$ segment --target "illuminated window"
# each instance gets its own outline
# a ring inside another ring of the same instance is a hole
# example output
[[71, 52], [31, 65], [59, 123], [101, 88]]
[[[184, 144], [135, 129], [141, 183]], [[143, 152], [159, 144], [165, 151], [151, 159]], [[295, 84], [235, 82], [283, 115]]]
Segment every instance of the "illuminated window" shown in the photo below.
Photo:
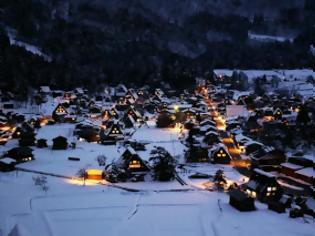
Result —
[[269, 187], [267, 189], [268, 192], [272, 191], [272, 189], [273, 188]]
[[267, 192], [266, 196], [270, 196], [271, 195], [270, 192]]
[[134, 169], [141, 168], [141, 164], [140, 161], [136, 160], [133, 160], [129, 162], [129, 167], [130, 169]]
[[278, 189], [275, 187], [273, 187], [272, 190], [275, 191]]
[[252, 191], [248, 189], [246, 191], [249, 196], [253, 198], [256, 198], [257, 195], [255, 191]]
[[59, 113], [64, 113], [65, 111], [63, 107], [62, 106], [58, 106], [56, 112]]

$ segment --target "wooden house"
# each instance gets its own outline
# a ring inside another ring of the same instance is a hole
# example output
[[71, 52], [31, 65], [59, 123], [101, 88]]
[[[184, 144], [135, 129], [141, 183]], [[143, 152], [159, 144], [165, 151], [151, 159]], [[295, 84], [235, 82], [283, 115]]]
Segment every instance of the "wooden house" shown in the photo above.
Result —
[[239, 147], [244, 149], [244, 150], [247, 156], [248, 155], [249, 155], [253, 153], [258, 152], [262, 149], [264, 148], [264, 144], [261, 143], [253, 140], [249, 140], [247, 141], [244, 139], [240, 141], [240, 143]]
[[146, 164], [132, 147], [128, 146], [124, 152], [121, 156], [117, 163], [119, 167], [125, 169], [125, 170], [130, 172], [133, 173], [141, 174], [142, 173], [144, 174], [148, 172], [149, 171], [149, 167]]
[[0, 172], [9, 172], [14, 170], [15, 168], [16, 160], [8, 157], [4, 157], [6, 158], [1, 158], [0, 161]]
[[59, 103], [53, 112], [52, 115], [53, 120], [57, 122], [64, 122], [66, 117], [69, 113], [65, 107], [64, 105], [60, 104]]
[[255, 168], [257, 169], [254, 169], [252, 174], [248, 183], [245, 184], [245, 189], [248, 194], [249, 195], [254, 198], [256, 198], [263, 202], [269, 202], [267, 201], [272, 200], [279, 199], [282, 195], [282, 191], [280, 187], [280, 186], [276, 180], [275, 176], [271, 174], [260, 169]]
[[18, 126], [14, 131], [12, 135], [12, 138], [20, 138], [21, 136], [22, 135], [28, 133], [34, 133], [34, 128], [31, 124], [27, 122], [23, 122], [22, 125]]
[[19, 138], [19, 145], [22, 146], [35, 146], [36, 139], [35, 136], [37, 134], [30, 132], [28, 133], [22, 133]]
[[27, 162], [31, 161], [35, 159], [33, 153], [32, 154], [33, 150], [31, 148], [27, 147], [17, 147], [9, 150], [5, 155], [6, 156], [11, 158], [15, 160], [17, 162], [15, 163], [20, 163]]
[[86, 126], [88, 127], [85, 127], [76, 132], [80, 139], [80, 140], [84, 140], [88, 142], [99, 142], [100, 140], [99, 129], [97, 129], [91, 126]]
[[53, 139], [53, 144], [52, 149], [55, 150], [64, 150], [68, 148], [68, 145], [67, 138], [66, 138], [62, 136], [59, 136]]
[[239, 150], [242, 152], [240, 153], [246, 153], [246, 151], [245, 144], [251, 141], [252, 141], [252, 139], [243, 135], [241, 132], [240, 134], [238, 134], [234, 136], [233, 135], [234, 142]]
[[128, 90], [125, 85], [121, 84], [119, 84], [115, 89], [115, 96], [118, 97], [122, 97], [126, 96], [126, 95], [128, 91]]
[[222, 143], [219, 144], [214, 146], [210, 149], [208, 150], [208, 154], [211, 161], [212, 162], [218, 164], [229, 164], [232, 159], [232, 158], [226, 148]]
[[273, 113], [274, 118], [278, 120], [282, 118], [283, 112], [279, 107], [275, 109]]
[[133, 89], [128, 89], [127, 93], [125, 94], [128, 96], [132, 97], [134, 101], [137, 101], [139, 98], [139, 96], [137, 92]]
[[125, 115], [123, 119], [123, 122], [125, 126], [125, 128], [132, 128], [136, 127], [137, 124], [133, 117], [134, 116], [129, 115]]
[[219, 134], [217, 132], [213, 131], [210, 131], [206, 133], [204, 137], [203, 142], [207, 144], [208, 145], [212, 145], [220, 143], [220, 141]]
[[266, 108], [263, 110], [264, 112], [263, 120], [266, 122], [269, 122], [274, 120], [274, 116], [272, 108]]
[[214, 126], [216, 126], [216, 122], [210, 119], [206, 119], [202, 121], [201, 121], [199, 125], [202, 126], [208, 125], [216, 127]]
[[281, 170], [281, 173], [287, 176], [295, 178], [296, 176], [295, 172], [304, 168], [303, 166], [295, 164], [288, 162], [284, 162], [286, 163], [281, 163], [280, 168], [281, 166], [280, 172]]
[[114, 107], [112, 108], [111, 109], [111, 113], [114, 118], [114, 119], [118, 119], [119, 117], [119, 111]]
[[100, 135], [101, 142], [104, 144], [112, 144], [116, 143], [116, 141], [125, 139], [124, 138], [124, 133], [121, 126], [117, 120], [115, 120], [110, 126], [110, 127], [105, 130], [103, 129], [101, 130]]
[[47, 140], [45, 139], [38, 139], [37, 142], [37, 147], [40, 148], [44, 148], [48, 147], [47, 142]]
[[102, 113], [102, 119], [106, 121], [107, 120], [113, 119], [117, 119], [118, 117], [117, 115], [117, 118], [115, 117], [112, 110], [108, 108], [107, 108], [103, 110]]
[[213, 132], [217, 132], [218, 131], [216, 126], [210, 125], [202, 125], [204, 126], [200, 126], [199, 130], [199, 134], [202, 134], [203, 135], [211, 131]]
[[130, 116], [137, 122], [143, 121], [142, 120], [142, 116], [139, 111], [137, 111], [132, 105], [127, 111], [125, 114], [125, 116]]
[[254, 211], [255, 209], [254, 198], [250, 197], [247, 193], [244, 192], [240, 189], [233, 189], [229, 191], [230, 201], [229, 199], [229, 204], [238, 210], [243, 212], [248, 211]]
[[197, 118], [197, 114], [195, 110], [190, 108], [186, 109], [185, 109], [182, 111], [185, 115], [186, 120], [195, 120]]
[[296, 178], [301, 180], [312, 185], [313, 187], [315, 184], [315, 172], [314, 167], [306, 167], [308, 168], [303, 168], [299, 170], [295, 171], [295, 174]]
[[264, 146], [264, 148], [260, 149], [257, 151], [250, 154], [250, 157], [252, 161], [252, 165], [254, 166], [271, 165], [279, 165], [285, 161], [286, 157], [284, 153], [284, 152], [281, 151], [273, 148], [274, 147], [270, 147]]
[[285, 211], [286, 209], [291, 207], [292, 200], [289, 196], [283, 195], [280, 199], [272, 200], [271, 199], [268, 203], [268, 209], [274, 211], [278, 213], [285, 213]]

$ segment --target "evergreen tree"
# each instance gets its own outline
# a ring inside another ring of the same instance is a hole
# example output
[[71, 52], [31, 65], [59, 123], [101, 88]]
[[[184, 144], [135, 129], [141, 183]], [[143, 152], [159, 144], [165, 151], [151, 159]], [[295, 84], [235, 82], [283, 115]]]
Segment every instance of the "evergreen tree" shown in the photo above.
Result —
[[219, 169], [220, 170], [217, 170], [213, 179], [213, 181], [218, 191], [222, 191], [224, 190], [224, 186], [228, 183], [227, 182], [225, 178], [223, 170]]
[[153, 177], [155, 180], [164, 181], [168, 181], [174, 178], [175, 174], [175, 163], [176, 163], [173, 157], [162, 147], [154, 147], [156, 148], [151, 151], [151, 156], [149, 160], [150, 160], [153, 170]]
[[304, 106], [301, 106], [300, 110], [299, 111], [297, 116], [296, 123], [300, 125], [307, 125], [311, 120], [308, 113], [308, 109]]

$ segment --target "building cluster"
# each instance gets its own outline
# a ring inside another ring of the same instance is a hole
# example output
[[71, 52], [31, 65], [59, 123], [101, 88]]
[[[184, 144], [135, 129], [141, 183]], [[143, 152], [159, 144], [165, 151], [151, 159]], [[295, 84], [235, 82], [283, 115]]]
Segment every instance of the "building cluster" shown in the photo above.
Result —
[[[148, 87], [136, 88], [128, 88], [121, 84], [115, 87], [106, 87], [102, 93], [91, 95], [81, 87], [70, 91], [54, 91], [43, 85], [34, 96], [39, 106], [52, 98], [56, 101], [54, 108], [49, 114], [34, 114], [30, 117], [16, 111], [13, 94], [1, 94], [2, 106], [0, 117], [1, 144], [5, 145], [10, 139], [18, 139], [19, 146], [11, 149], [0, 158], [0, 171], [12, 171], [18, 163], [31, 161], [35, 159], [32, 153], [32, 148], [50, 148], [45, 139], [36, 139], [36, 133], [42, 126], [63, 123], [74, 124], [73, 141], [59, 135], [53, 139], [52, 150], [62, 150], [76, 147], [76, 141], [97, 143], [101, 145], [118, 145], [124, 148], [120, 158], [101, 170], [86, 170], [84, 177], [92, 179], [107, 178], [110, 182], [131, 180], [142, 181], [152, 168], [149, 162], [143, 159], [138, 152], [146, 149], [145, 143], [137, 142], [132, 139], [132, 135], [139, 127], [148, 126], [148, 122], [155, 122], [157, 128], [166, 128], [175, 130], [181, 135], [180, 140], [187, 147], [184, 158], [185, 163], [208, 163], [233, 166], [236, 170], [249, 178], [248, 182], [238, 186], [233, 185], [229, 190], [231, 205], [242, 211], [255, 210], [254, 199], [268, 204], [269, 208], [281, 213], [295, 201], [299, 201], [303, 212], [309, 212], [305, 201], [300, 200], [314, 195], [314, 153], [313, 149], [315, 142], [315, 96], [303, 96], [299, 93], [285, 94], [275, 90], [258, 96], [249, 86], [248, 91], [242, 91], [231, 88], [231, 79], [227, 76], [216, 76], [213, 83], [199, 79], [196, 90], [179, 92], [169, 89], [152, 89]], [[80, 161], [79, 157], [69, 157], [69, 161]], [[302, 213], [294, 211], [293, 216]]]

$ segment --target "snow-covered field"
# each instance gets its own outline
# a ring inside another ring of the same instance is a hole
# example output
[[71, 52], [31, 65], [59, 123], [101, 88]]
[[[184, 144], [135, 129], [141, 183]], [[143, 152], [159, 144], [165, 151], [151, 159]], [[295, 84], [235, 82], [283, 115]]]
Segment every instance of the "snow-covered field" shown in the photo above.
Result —
[[[223, 168], [227, 178], [241, 183], [244, 179], [238, 172], [229, 166], [202, 164], [185, 166], [186, 172], [179, 174], [188, 185], [182, 185], [175, 180], [167, 183], [152, 182], [120, 183], [112, 185], [103, 180], [102, 184], [88, 180], [84, 186], [81, 181], [47, 176], [48, 188], [47, 194], [36, 186], [32, 178], [39, 174], [23, 172], [0, 173], [0, 236], [8, 235], [13, 229], [14, 235], [48, 236], [85, 235], [179, 235], [183, 236], [194, 235], [245, 235], [284, 235], [288, 236], [299, 235], [312, 236], [314, 232], [315, 226], [313, 221], [306, 223], [301, 219], [290, 219], [287, 214], [279, 215], [271, 211], [267, 210], [267, 206], [256, 202], [257, 211], [249, 213], [242, 213], [231, 207], [228, 203], [228, 194], [205, 191], [202, 184], [207, 180], [196, 180], [188, 179], [189, 175], [197, 172], [213, 175], [218, 168]], [[106, 146], [92, 143], [77, 142], [77, 148], [64, 151], [54, 151], [49, 148], [40, 149], [34, 148], [35, 161], [18, 165], [27, 169], [73, 177], [80, 168], [98, 168], [95, 158], [101, 154], [105, 154], [108, 163], [118, 158], [124, 150], [115, 145]], [[147, 150], [139, 153], [142, 158], [148, 160], [150, 152], [154, 146], [163, 146], [173, 155], [183, 156], [185, 146], [177, 139], [180, 135], [176, 129], [158, 129], [150, 126], [140, 128], [133, 134], [132, 139], [151, 143], [146, 145]], [[68, 141], [72, 141], [73, 124], [58, 124], [41, 128], [37, 133], [37, 138], [46, 138], [50, 146], [53, 138], [59, 135], [67, 137]], [[3, 152], [17, 145], [17, 140], [12, 140], [4, 146], [0, 146], [0, 151]], [[67, 161], [68, 156], [81, 157], [79, 162]], [[132, 192], [121, 189], [121, 187], [136, 190]]]
[[279, 215], [266, 209], [266, 205], [256, 203], [257, 211], [249, 213], [242, 213], [231, 207], [228, 203], [228, 195], [221, 193], [209, 192], [196, 190], [175, 192], [173, 191], [159, 192], [147, 190], [142, 192], [134, 193], [119, 190], [106, 186], [92, 186], [71, 185], [63, 180], [52, 177], [48, 178], [50, 189], [46, 194], [37, 189], [32, 182], [32, 173], [20, 173], [16, 176], [12, 174], [1, 174], [0, 181], [1, 192], [0, 203], [0, 223], [2, 235], [6, 235], [17, 224], [21, 235], [43, 236], [48, 235], [60, 236], [69, 235], [83, 236], [88, 235], [158, 235], [240, 235], [299, 235], [312, 236], [314, 231], [314, 223], [304, 223], [302, 219], [289, 219], [287, 215]]

